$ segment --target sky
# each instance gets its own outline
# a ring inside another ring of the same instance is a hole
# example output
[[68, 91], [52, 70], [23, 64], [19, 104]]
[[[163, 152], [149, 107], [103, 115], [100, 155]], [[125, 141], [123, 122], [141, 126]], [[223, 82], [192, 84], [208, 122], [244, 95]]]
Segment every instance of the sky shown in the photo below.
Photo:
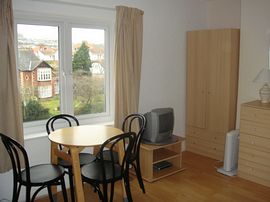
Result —
[[[56, 26], [47, 26], [33, 25], [29, 25], [19, 24], [17, 28], [17, 32], [27, 38], [38, 39], [42, 39], [57, 40], [58, 38], [58, 27]], [[82, 41], [86, 41], [98, 44], [103, 44], [104, 42], [104, 30], [100, 29], [79, 28], [72, 28], [72, 42], [74, 43], [78, 43]]]

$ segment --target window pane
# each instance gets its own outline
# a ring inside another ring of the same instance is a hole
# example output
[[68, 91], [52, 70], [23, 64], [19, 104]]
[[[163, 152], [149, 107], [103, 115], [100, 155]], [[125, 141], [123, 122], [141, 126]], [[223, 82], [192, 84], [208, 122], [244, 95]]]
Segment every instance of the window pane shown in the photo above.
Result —
[[93, 114], [105, 112], [105, 73], [104, 49], [105, 43], [105, 31], [101, 29], [72, 28], [72, 54], [73, 84], [74, 82], [73, 90], [73, 94], [74, 98], [73, 102], [74, 112], [75, 115], [89, 114]]
[[18, 24], [17, 27], [18, 60], [18, 63], [20, 89], [22, 100], [23, 118], [24, 122], [46, 119], [55, 114], [59, 114], [60, 103], [59, 96], [59, 70], [58, 47], [58, 26], [46, 26], [34, 25]]

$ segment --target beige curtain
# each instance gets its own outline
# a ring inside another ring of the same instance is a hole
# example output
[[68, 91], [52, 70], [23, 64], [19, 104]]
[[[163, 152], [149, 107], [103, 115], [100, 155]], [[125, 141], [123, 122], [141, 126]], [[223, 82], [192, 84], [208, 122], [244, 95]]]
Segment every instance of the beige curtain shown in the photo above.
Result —
[[142, 51], [143, 33], [143, 11], [136, 8], [132, 8], [121, 6], [116, 6], [116, 28], [115, 51], [115, 94], [115, 127], [121, 128], [122, 122], [125, 116], [129, 114], [138, 112], [139, 96], [140, 83], [141, 69]]
[[[15, 56], [14, 45], [14, 32], [13, 23], [12, 0], [1, 0], [0, 3], [0, 61], [0, 132], [6, 135], [14, 138], [22, 143], [23, 141], [22, 117], [21, 112], [21, 107], [17, 83], [17, 76]], [[10, 160], [7, 153], [4, 148], [1, 140], [0, 142], [0, 172], [8, 171], [11, 167]]]

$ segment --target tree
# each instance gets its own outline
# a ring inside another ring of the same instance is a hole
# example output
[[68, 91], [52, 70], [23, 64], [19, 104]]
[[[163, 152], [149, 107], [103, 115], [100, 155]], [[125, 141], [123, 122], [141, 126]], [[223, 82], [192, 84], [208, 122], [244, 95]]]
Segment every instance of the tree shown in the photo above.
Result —
[[91, 65], [91, 61], [89, 53], [89, 48], [87, 46], [85, 41], [83, 41], [80, 47], [76, 52], [74, 55], [72, 63], [73, 71], [74, 72], [79, 70], [90, 73], [90, 68], [92, 67]]
[[102, 76], [91, 76], [84, 74], [79, 73], [81, 72], [75, 72], [73, 76], [73, 85], [74, 91], [73, 89], [75, 103], [74, 104], [75, 112], [74, 110], [75, 115], [98, 113], [104, 112], [105, 108], [105, 100], [104, 81], [104, 77]]

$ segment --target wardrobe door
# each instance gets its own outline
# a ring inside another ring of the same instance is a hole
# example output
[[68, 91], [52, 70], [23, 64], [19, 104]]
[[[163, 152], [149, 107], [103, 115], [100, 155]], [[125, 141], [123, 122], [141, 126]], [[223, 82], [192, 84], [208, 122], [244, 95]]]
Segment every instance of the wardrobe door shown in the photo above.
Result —
[[206, 90], [206, 74], [208, 55], [208, 37], [207, 33], [203, 32], [202, 33], [198, 32], [188, 32], [187, 37], [187, 86], [187, 124], [190, 126], [194, 126], [200, 128], [206, 128], [206, 95], [207, 97]]
[[226, 133], [235, 127], [235, 114], [236, 110], [231, 105], [236, 107], [237, 89], [237, 78], [233, 75], [238, 75], [238, 61], [233, 61], [232, 52], [233, 49], [237, 48], [239, 43], [235, 43], [233, 35], [237, 34], [237, 32], [232, 32], [235, 30], [210, 30], [209, 33], [209, 63], [207, 71], [208, 71], [207, 88], [207, 113], [207, 127], [210, 131], [217, 132]]

